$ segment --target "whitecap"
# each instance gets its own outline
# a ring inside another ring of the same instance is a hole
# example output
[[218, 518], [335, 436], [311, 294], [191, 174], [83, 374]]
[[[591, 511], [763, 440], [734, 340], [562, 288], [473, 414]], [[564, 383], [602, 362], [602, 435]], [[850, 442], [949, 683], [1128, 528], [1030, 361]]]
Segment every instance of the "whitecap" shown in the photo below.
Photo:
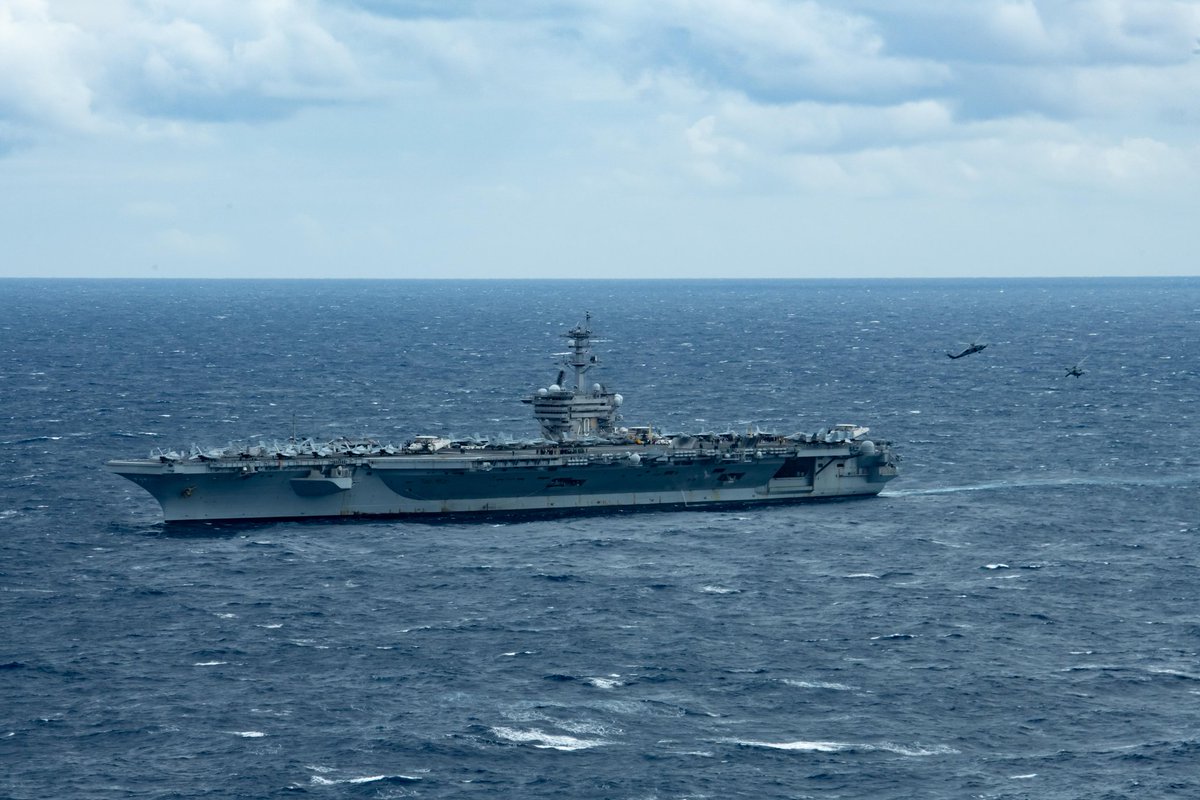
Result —
[[984, 568], [989, 570], [1008, 569], [1010, 568], [1008, 564], [1003, 563], [985, 564]]
[[[399, 774], [395, 775], [380, 774], [375, 775], [338, 779], [325, 778], [318, 775], [311, 776], [310, 782], [315, 785], [326, 786], [344, 784], [357, 785], [389, 780], [420, 781], [422, 777]], [[327, 769], [326, 772], [332, 771]]]
[[508, 741], [521, 744], [531, 744], [538, 748], [571, 751], [589, 748], [608, 744], [607, 740], [585, 739], [559, 734], [548, 734], [538, 729], [520, 730], [501, 726], [491, 728], [492, 732], [497, 736]]
[[225, 661], [208, 661], [206, 662], [197, 662], [192, 665], [197, 667], [204, 666], [210, 666], [225, 665], [229, 663]]
[[256, 627], [267, 629], [278, 629], [284, 626], [280, 623], [272, 623], [270, 624], [257, 624]]
[[257, 731], [233, 731], [232, 734], [243, 738], [261, 738], [266, 736], [265, 732]]
[[841, 691], [851, 691], [854, 687], [844, 684], [832, 682], [795, 680], [786, 678], [781, 681], [786, 685], [799, 688], [822, 689]]
[[851, 751], [862, 752], [884, 751], [911, 757], [923, 757], [958, 753], [959, 751], [943, 744], [931, 747], [909, 746], [886, 742], [878, 744], [820, 741], [769, 742], [749, 740], [731, 740], [736, 744], [749, 747], [758, 747], [789, 751], [830, 753]]
[[579, 721], [566, 721], [557, 723], [559, 727], [573, 734], [589, 734], [598, 736], [615, 735], [620, 735], [623, 731], [606, 723], [592, 720], [583, 720]]
[[613, 676], [611, 677], [590, 677], [585, 679], [585, 682], [598, 688], [607, 689], [625, 685], [623, 681], [616, 679], [620, 676]]
[[1008, 777], [1015, 780], [1022, 779], [1031, 779], [1037, 777], [1037, 773], [1031, 773], [1027, 774], [1014, 775]]
[[1149, 673], [1165, 675], [1193, 680], [1200, 680], [1200, 675], [1171, 668], [1153, 668], [1148, 668]]
[[779, 743], [750, 740], [733, 740], [733, 743], [747, 747], [755, 747], [791, 751], [824, 752], [837, 752], [850, 749], [854, 749], [854, 745], [845, 743], [812, 741], [778, 742]]
[[878, 579], [881, 577], [879, 575], [872, 573], [853, 573], [843, 576], [846, 578], [865, 578]]
[[713, 585], [705, 585], [699, 590], [704, 593], [719, 594], [721, 595], [728, 594], [740, 593], [742, 590]]

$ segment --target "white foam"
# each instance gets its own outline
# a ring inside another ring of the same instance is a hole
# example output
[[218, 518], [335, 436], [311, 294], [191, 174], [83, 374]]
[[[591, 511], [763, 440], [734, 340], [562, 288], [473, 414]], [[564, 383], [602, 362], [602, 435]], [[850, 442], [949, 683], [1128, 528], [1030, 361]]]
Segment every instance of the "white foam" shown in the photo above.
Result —
[[879, 579], [879, 575], [872, 573], [854, 573], [843, 576], [846, 578], [864, 578]]
[[294, 646], [303, 647], [311, 647], [315, 649], [322, 650], [330, 649], [329, 645], [323, 645], [315, 644], [313, 639], [295, 639], [288, 642], [288, 643]]
[[492, 727], [492, 732], [499, 737], [508, 741], [523, 744], [529, 744], [542, 749], [555, 749], [565, 751], [572, 751], [590, 748], [608, 744], [605, 740], [590, 740], [559, 734], [548, 734], [538, 729], [521, 730], [505, 727]]
[[758, 747], [788, 751], [809, 752], [823, 752], [827, 753], [852, 751], [861, 752], [883, 751], [911, 757], [924, 757], [938, 755], [955, 754], [959, 751], [943, 744], [931, 747], [909, 746], [886, 742], [876, 744], [821, 741], [769, 742], [749, 740], [731, 740], [735, 744], [751, 747]]
[[837, 752], [850, 749], [855, 749], [854, 745], [845, 743], [833, 742], [809, 741], [781, 742], [777, 743], [749, 740], [734, 740], [734, 743], [743, 746], [792, 751], [823, 752]]
[[1195, 673], [1169, 668], [1149, 668], [1148, 672], [1155, 674], [1159, 674], [1166, 675], [1194, 680], [1200, 680], [1200, 676]]
[[900, 497], [997, 490], [1103, 486], [1170, 486], [1190, 483], [1195, 480], [1196, 475], [1169, 475], [1159, 478], [1094, 478], [1072, 477], [1037, 479], [993, 482], [970, 486], [949, 486], [924, 489], [886, 490], [880, 493], [879, 497]]
[[783, 679], [782, 682], [787, 685], [799, 688], [825, 689], [841, 691], [852, 691], [854, 687], [844, 684], [831, 682], [815, 681], [807, 681], [788, 679]]
[[[331, 779], [322, 777], [318, 775], [311, 776], [310, 781], [312, 784], [326, 786], [344, 784], [364, 784], [387, 780], [395, 780], [418, 781], [423, 779], [419, 776], [401, 775], [403, 774], [393, 775], [382, 774], [376, 775], [356, 777], [340, 779]], [[332, 770], [325, 769], [324, 771], [328, 772]]]
[[1014, 775], [1010, 776], [1009, 775], [1010, 779], [1018, 780], [1023, 779], [1031, 779], [1037, 777], [1037, 773], [1030, 773], [1028, 774]]
[[244, 738], [261, 738], [266, 736], [265, 732], [257, 731], [234, 731], [232, 734]]
[[987, 564], [984, 568], [989, 570], [1008, 569], [1010, 568], [1008, 564], [1002, 563], [996, 563], [992, 564]]
[[223, 661], [208, 661], [206, 662], [197, 662], [192, 665], [197, 667], [204, 666], [211, 666], [224, 665], [229, 662]]
[[588, 734], [597, 736], [614, 735], [618, 735], [622, 733], [620, 729], [601, 722], [584, 720], [586, 721], [577, 721], [559, 722], [558, 726], [573, 734]]
[[713, 585], [708, 585], [701, 587], [700, 591], [704, 593], [719, 594], [731, 594], [740, 593], [742, 590]]
[[623, 686], [624, 682], [618, 679], [619, 676], [615, 676], [608, 677], [594, 677], [586, 678], [585, 682], [598, 688], [608, 689]]

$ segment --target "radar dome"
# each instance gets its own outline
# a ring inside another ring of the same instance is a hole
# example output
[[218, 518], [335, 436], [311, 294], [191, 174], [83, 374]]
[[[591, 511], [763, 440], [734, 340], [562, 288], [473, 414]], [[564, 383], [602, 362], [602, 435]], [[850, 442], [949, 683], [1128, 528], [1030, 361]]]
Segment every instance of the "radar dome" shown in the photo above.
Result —
[[613, 399], [614, 405], [619, 406], [623, 403], [623, 397], [619, 394], [614, 394]]
[[593, 383], [592, 391], [595, 393], [599, 393], [602, 391], [602, 387], [599, 383], [595, 383], [594, 385]]
[[554, 384], [549, 387], [548, 392], [557, 392], [561, 391], [561, 387], [557, 384]]
[[537, 395], [540, 397], [544, 397], [549, 394], [549, 390], [545, 388], [539, 388], [537, 391]]
[[861, 441], [861, 454], [869, 456], [875, 454], [876, 448], [873, 441], [867, 440]]

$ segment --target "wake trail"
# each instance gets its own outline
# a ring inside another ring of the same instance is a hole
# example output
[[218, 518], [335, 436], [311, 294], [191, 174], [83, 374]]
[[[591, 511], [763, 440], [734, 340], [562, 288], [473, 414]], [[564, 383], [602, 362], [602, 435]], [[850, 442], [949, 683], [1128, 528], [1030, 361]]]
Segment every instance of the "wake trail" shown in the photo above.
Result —
[[986, 482], [974, 485], [934, 487], [917, 489], [908, 489], [886, 490], [880, 493], [880, 497], [903, 497], [1017, 489], [1037, 489], [1067, 487], [1123, 486], [1134, 487], [1159, 487], [1184, 486], [1200, 482], [1200, 472], [1191, 474], [1171, 475], [1154, 478], [1139, 477], [1135, 478], [1087, 478], [1073, 477]]

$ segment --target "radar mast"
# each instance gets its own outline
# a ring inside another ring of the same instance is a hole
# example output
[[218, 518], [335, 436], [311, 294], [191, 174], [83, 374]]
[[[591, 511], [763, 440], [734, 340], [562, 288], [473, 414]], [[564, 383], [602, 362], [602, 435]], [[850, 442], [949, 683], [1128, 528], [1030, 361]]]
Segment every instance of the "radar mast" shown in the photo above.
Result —
[[[590, 311], [583, 322], [564, 334], [570, 341], [570, 350], [564, 354], [563, 366], [571, 369], [575, 375], [573, 388], [558, 383], [539, 390], [531, 397], [522, 400], [532, 406], [545, 438], [560, 442], [597, 437], [605, 438], [614, 434], [618, 408], [623, 400], [620, 395], [609, 391], [600, 383], [587, 386], [587, 374], [600, 363], [598, 357], [591, 353]], [[560, 372], [559, 382], [566, 376]]]

